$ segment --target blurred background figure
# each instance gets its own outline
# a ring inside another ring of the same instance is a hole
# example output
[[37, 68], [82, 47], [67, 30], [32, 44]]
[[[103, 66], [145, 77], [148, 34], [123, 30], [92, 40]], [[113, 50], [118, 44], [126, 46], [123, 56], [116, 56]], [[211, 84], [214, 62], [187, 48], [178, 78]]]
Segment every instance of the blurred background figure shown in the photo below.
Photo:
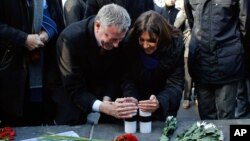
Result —
[[193, 98], [196, 106], [198, 106], [198, 103], [197, 98], [194, 92], [194, 83], [193, 83], [188, 71], [188, 61], [189, 45], [191, 37], [191, 31], [187, 18], [184, 7], [184, 3], [183, 0], [177, 0], [176, 3], [176, 8], [180, 10], [177, 15], [175, 20], [174, 25], [175, 27], [180, 29], [183, 33], [185, 49], [184, 55], [185, 69], [185, 85], [183, 95], [184, 95], [183, 99], [183, 103], [182, 105], [184, 109], [186, 109], [190, 107], [190, 102], [192, 98], [192, 94], [194, 95]]
[[162, 7], [155, 6], [155, 11], [156, 11], [164, 17], [165, 17], [166, 20], [172, 25], [174, 25], [175, 20], [177, 15], [179, 11], [175, 6], [175, 4], [176, 0], [164, 0], [165, 5]]
[[67, 26], [72, 23], [82, 20], [83, 20], [85, 11], [86, 11], [86, 1], [88, 0], [67, 0], [64, 5], [64, 14], [65, 22], [66, 26]]
[[164, 7], [165, 5], [165, 4], [164, 0], [153, 0], [155, 4], [159, 7]]
[[64, 27], [63, 17], [62, 12], [61, 1], [57, 0], [44, 0], [40, 1], [30, 0], [1, 0], [0, 19], [0, 88], [0, 116], [2, 121], [2, 125], [17, 126], [30, 125], [53, 124], [53, 120], [58, 116], [58, 107], [55, 106], [56, 101], [53, 101], [53, 97], [64, 93], [61, 83], [56, 57], [56, 50], [55, 45], [58, 35]]
[[85, 14], [85, 18], [90, 17], [88, 16], [96, 15], [99, 9], [103, 6], [107, 4], [114, 3], [123, 7], [127, 10], [130, 16], [132, 22], [131, 26], [139, 15], [146, 11], [150, 10], [154, 10], [154, 4], [153, 0], [88, 0], [87, 3], [87, 8]]

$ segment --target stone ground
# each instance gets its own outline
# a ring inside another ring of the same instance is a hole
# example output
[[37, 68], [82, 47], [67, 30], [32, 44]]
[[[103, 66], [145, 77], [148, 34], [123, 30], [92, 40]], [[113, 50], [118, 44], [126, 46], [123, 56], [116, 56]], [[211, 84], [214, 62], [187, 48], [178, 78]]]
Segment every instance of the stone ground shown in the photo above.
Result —
[[[190, 108], [186, 109], [185, 110], [182, 106], [182, 102], [184, 101], [181, 101], [180, 107], [178, 112], [177, 115], [177, 120], [183, 121], [188, 120], [186, 121], [195, 120], [200, 120], [198, 112], [198, 108], [195, 104], [194, 101], [191, 101], [190, 104]], [[242, 119], [250, 119], [250, 105], [248, 109], [248, 111], [245, 115], [240, 118]]]

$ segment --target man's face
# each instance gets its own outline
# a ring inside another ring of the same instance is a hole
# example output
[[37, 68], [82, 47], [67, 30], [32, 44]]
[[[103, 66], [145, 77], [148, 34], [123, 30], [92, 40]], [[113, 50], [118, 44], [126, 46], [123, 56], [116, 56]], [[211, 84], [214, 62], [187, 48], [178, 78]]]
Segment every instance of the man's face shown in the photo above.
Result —
[[167, 6], [174, 6], [176, 1], [177, 0], [165, 0], [166, 7]]
[[94, 28], [95, 34], [97, 40], [100, 44], [105, 50], [111, 50], [118, 47], [120, 42], [122, 41], [126, 34], [126, 30], [125, 32], [121, 32], [116, 26], [112, 25], [106, 28], [103, 27], [100, 23], [101, 22], [96, 21], [95, 24]]

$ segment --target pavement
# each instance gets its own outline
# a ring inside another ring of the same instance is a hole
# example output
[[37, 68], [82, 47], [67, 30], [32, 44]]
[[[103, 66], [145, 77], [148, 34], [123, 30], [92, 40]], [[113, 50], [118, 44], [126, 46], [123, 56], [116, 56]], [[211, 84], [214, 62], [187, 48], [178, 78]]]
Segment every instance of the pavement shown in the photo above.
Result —
[[[189, 121], [196, 120], [194, 121], [200, 120], [198, 109], [198, 106], [196, 106], [194, 101], [190, 101], [190, 107], [188, 109], [184, 109], [182, 106], [183, 101], [182, 99], [177, 115], [177, 120], [182, 121]], [[248, 111], [242, 116], [238, 119], [250, 119], [250, 104], [248, 107]]]
[[182, 99], [177, 115], [177, 120], [181, 121], [185, 121], [200, 120], [200, 118], [198, 112], [198, 107], [196, 106], [194, 101], [190, 101], [190, 107], [188, 109], [184, 109], [182, 106], [183, 101]]

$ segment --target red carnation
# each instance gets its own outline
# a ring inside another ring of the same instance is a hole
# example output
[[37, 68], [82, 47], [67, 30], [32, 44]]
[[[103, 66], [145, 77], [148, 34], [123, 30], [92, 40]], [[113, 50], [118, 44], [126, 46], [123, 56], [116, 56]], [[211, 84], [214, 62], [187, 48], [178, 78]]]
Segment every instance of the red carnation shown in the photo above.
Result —
[[10, 127], [5, 127], [1, 129], [0, 132], [0, 139], [14, 140], [14, 136], [16, 135], [16, 131]]
[[129, 134], [123, 134], [118, 136], [113, 140], [116, 141], [138, 141], [137, 137], [133, 134], [131, 133], [127, 133]]

